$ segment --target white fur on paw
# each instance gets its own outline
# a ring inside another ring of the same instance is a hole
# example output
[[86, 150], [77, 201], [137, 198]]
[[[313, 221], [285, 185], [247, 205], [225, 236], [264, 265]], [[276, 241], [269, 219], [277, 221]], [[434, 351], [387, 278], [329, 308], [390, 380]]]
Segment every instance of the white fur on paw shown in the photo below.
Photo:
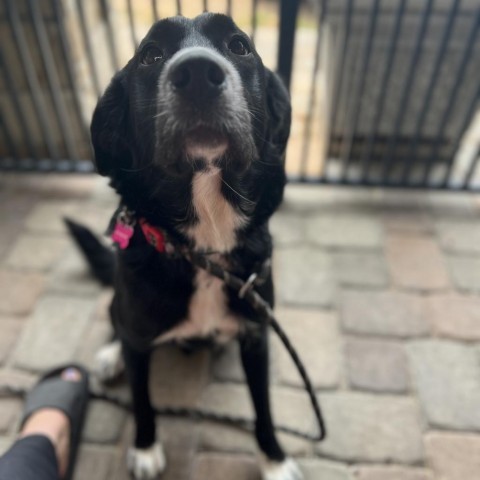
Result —
[[128, 469], [133, 475], [136, 480], [151, 480], [155, 479], [164, 471], [166, 464], [165, 456], [162, 445], [157, 442], [151, 446], [153, 447], [145, 449], [130, 448], [127, 455], [127, 465]]
[[269, 461], [263, 462], [262, 469], [262, 480], [303, 480], [304, 478], [299, 467], [295, 461], [291, 458], [287, 458], [282, 462], [277, 462]]
[[95, 372], [101, 381], [107, 381], [115, 379], [124, 369], [124, 362], [123, 360], [120, 341], [116, 340], [102, 347], [97, 353], [95, 359]]

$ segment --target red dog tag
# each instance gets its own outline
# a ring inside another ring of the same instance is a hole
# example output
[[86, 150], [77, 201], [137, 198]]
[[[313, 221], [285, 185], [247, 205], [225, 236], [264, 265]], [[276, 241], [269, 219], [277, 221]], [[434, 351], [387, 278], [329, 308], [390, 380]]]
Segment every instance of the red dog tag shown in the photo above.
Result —
[[111, 237], [114, 242], [118, 244], [119, 248], [123, 250], [127, 248], [131, 239], [133, 235], [134, 231], [133, 227], [121, 222], [117, 221], [112, 234]]

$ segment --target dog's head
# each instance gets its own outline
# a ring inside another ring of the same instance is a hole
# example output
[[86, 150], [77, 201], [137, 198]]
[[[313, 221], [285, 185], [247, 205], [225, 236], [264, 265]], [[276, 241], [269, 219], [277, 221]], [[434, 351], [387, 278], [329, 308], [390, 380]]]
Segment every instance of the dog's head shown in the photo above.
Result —
[[217, 14], [203, 14], [192, 20], [182, 17], [169, 18], [158, 22], [152, 27], [127, 65], [117, 73], [98, 104], [93, 117], [91, 131], [97, 169], [103, 175], [115, 176], [116, 171], [136, 171], [153, 168], [169, 175], [191, 175], [195, 169], [207, 168], [211, 164], [241, 174], [259, 159], [266, 161], [265, 154], [283, 158], [290, 127], [290, 107], [288, 93], [277, 76], [264, 67], [249, 37], [239, 29], [229, 17]]

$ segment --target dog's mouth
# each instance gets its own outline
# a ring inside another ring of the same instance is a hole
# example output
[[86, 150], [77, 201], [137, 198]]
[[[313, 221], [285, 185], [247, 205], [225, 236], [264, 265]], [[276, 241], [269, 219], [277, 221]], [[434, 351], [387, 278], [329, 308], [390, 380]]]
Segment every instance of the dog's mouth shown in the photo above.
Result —
[[201, 126], [191, 130], [186, 134], [185, 141], [185, 150], [187, 157], [194, 159], [201, 159], [210, 162], [221, 157], [226, 151], [228, 147], [228, 140], [226, 136], [219, 132], [211, 128], [205, 126]]

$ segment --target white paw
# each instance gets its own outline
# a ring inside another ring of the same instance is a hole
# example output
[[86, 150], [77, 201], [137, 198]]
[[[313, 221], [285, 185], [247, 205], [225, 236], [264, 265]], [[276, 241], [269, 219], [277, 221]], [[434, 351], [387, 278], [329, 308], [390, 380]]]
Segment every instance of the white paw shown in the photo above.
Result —
[[164, 471], [166, 464], [165, 456], [162, 445], [157, 442], [151, 446], [151, 448], [145, 449], [130, 448], [127, 455], [127, 466], [130, 473], [134, 476], [135, 480], [151, 480], [155, 479]]
[[282, 462], [277, 462], [269, 461], [263, 462], [262, 469], [262, 480], [303, 480], [304, 478], [299, 467], [295, 461], [291, 458], [287, 458]]
[[109, 381], [114, 379], [122, 373], [124, 369], [124, 362], [123, 360], [120, 341], [116, 340], [102, 347], [97, 353], [95, 359], [95, 365], [94, 369], [95, 373], [101, 381]]

